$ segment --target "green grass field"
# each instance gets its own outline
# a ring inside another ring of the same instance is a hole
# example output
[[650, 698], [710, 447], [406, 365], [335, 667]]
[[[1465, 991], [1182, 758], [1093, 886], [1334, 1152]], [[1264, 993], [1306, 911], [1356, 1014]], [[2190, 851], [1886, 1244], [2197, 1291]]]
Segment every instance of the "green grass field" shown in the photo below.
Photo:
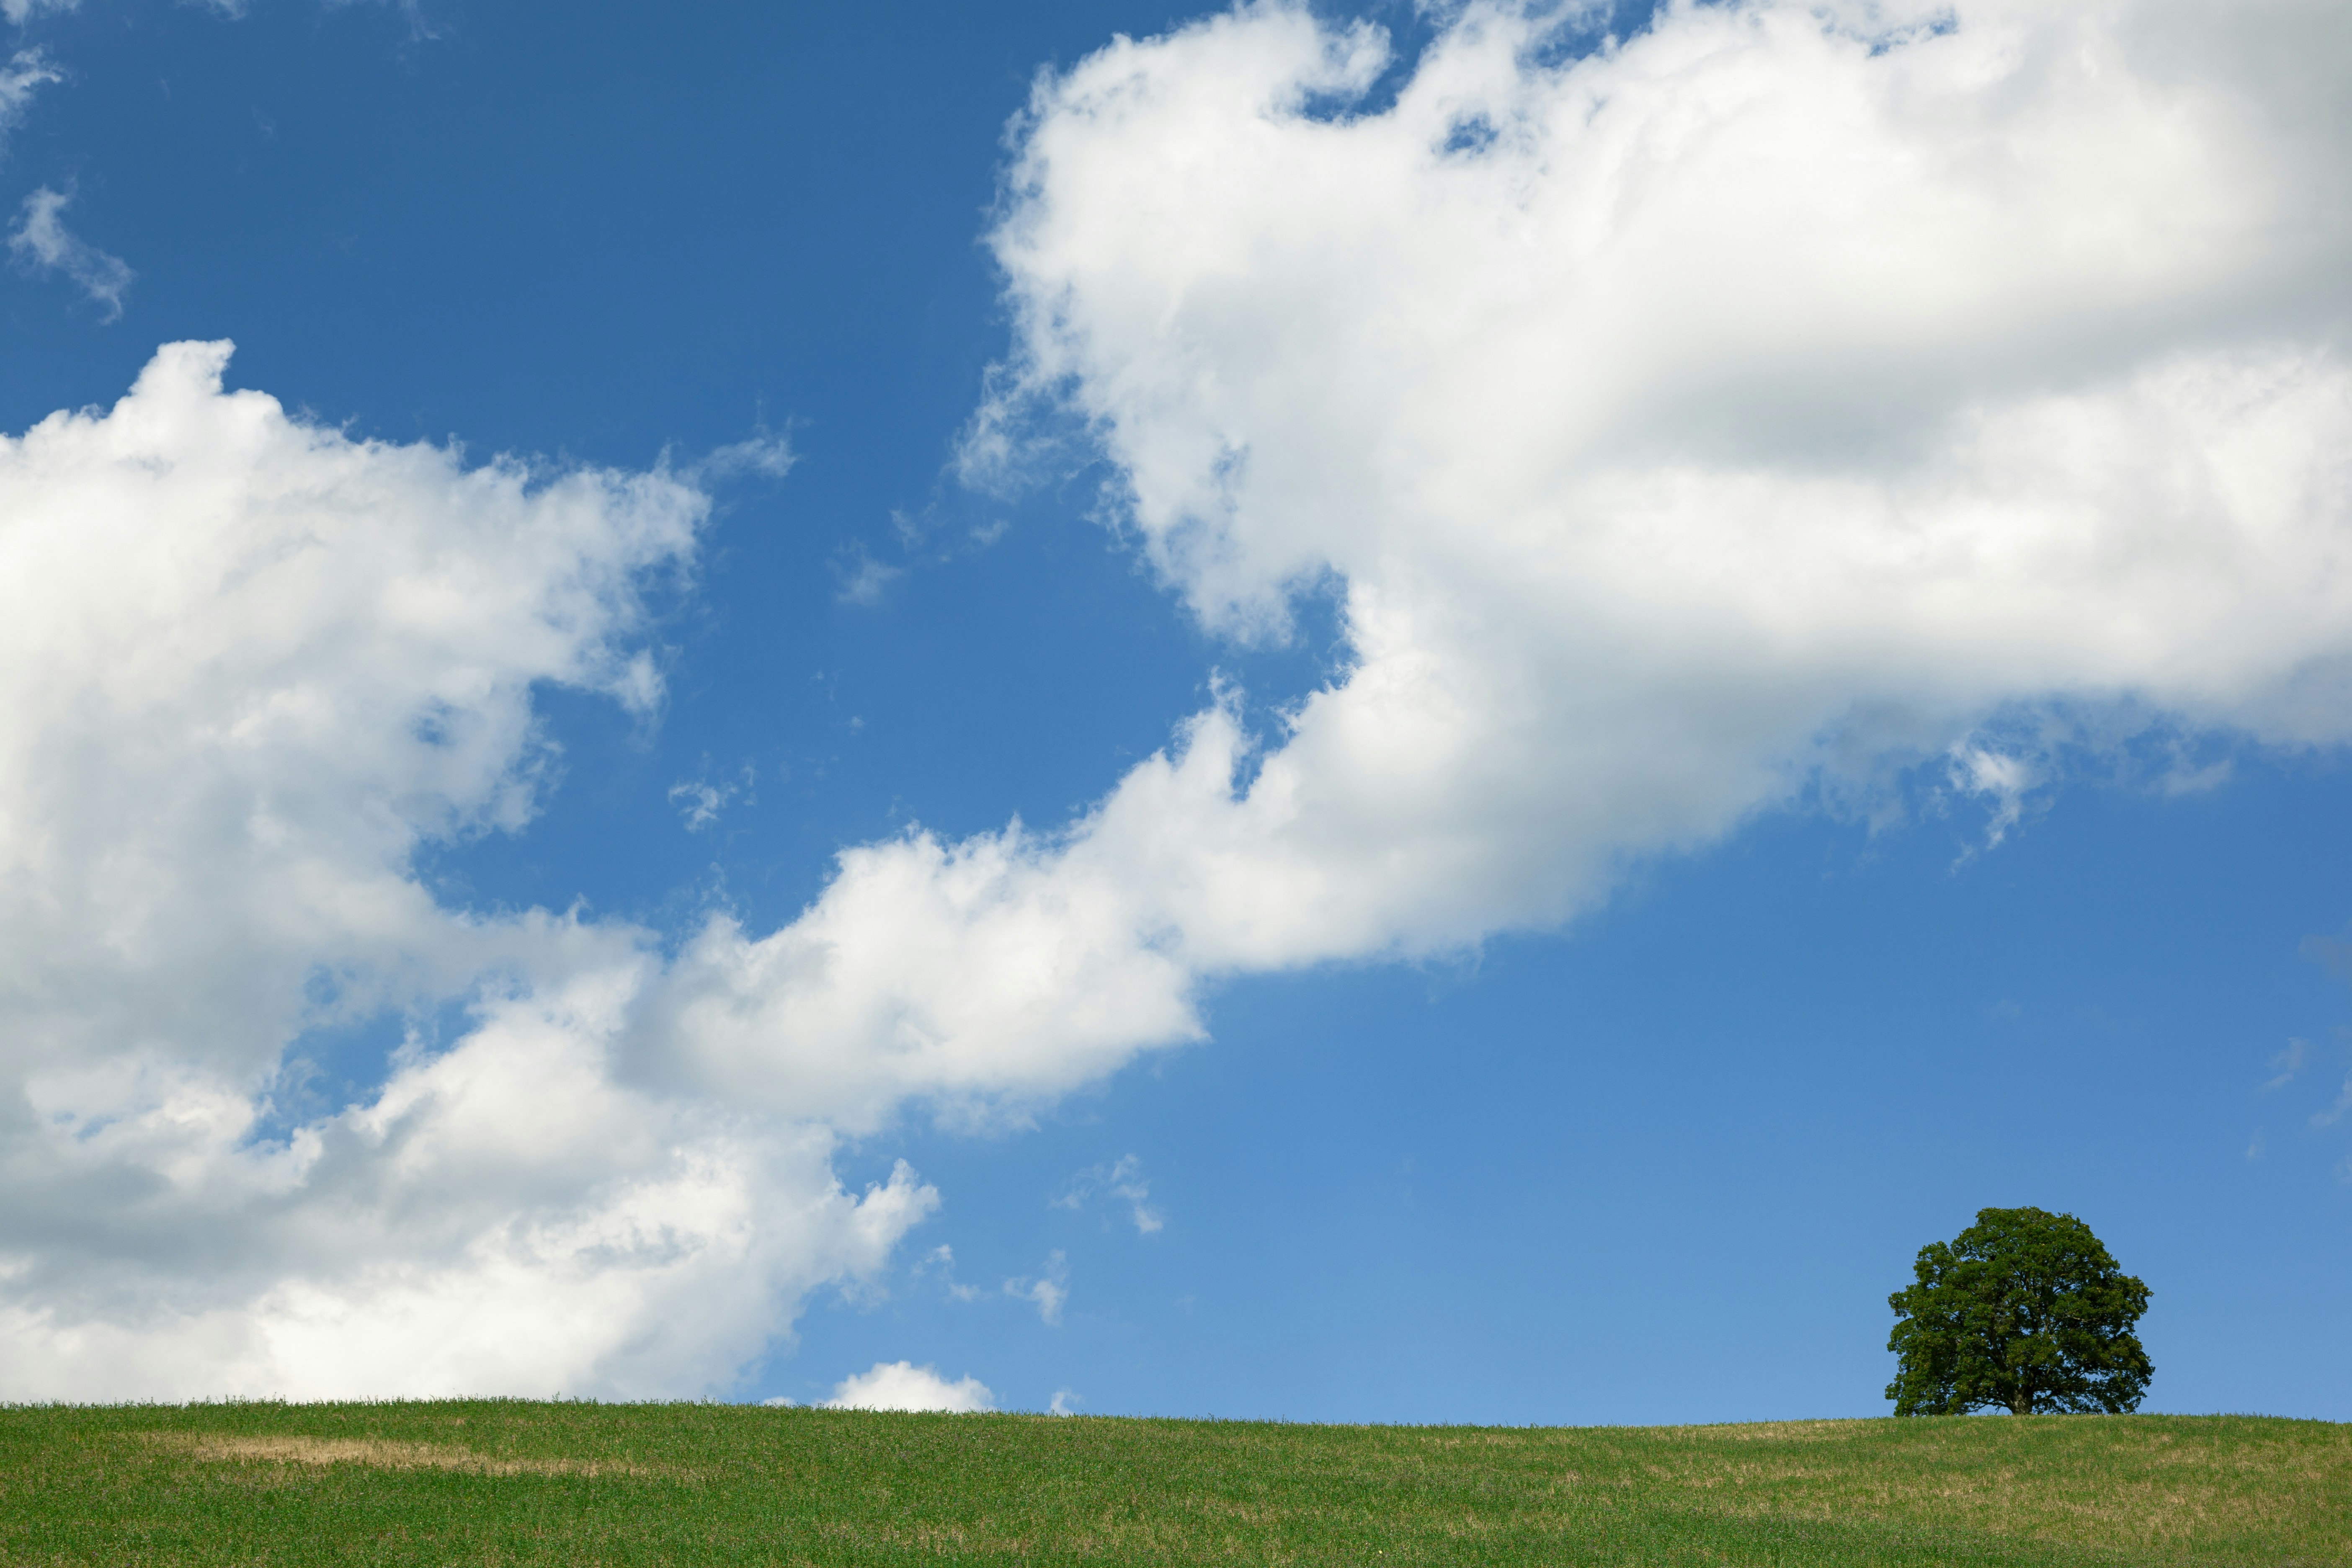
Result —
[[2253, 1417], [1952, 1418], [1643, 1428], [1383, 1427], [1013, 1415], [908, 1415], [728, 1406], [457, 1402], [0, 1409], [0, 1564], [1245, 1563], [2352, 1563], [2352, 1426]]

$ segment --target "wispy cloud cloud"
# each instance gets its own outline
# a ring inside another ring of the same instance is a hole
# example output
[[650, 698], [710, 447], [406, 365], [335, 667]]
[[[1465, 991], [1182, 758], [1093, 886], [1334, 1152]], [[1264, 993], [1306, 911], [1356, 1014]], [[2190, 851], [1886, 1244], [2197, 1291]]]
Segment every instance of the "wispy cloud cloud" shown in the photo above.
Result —
[[800, 460], [787, 436], [764, 433], [714, 449], [692, 468], [692, 475], [700, 479], [715, 481], [746, 476], [757, 476], [773, 479], [783, 479]]
[[1058, 1326], [1062, 1320], [1063, 1308], [1068, 1298], [1068, 1270], [1066, 1253], [1056, 1250], [1050, 1254], [1043, 1276], [1034, 1279], [1024, 1277], [1006, 1280], [1003, 1288], [1005, 1296], [1028, 1301], [1036, 1306], [1042, 1321], [1049, 1326]]
[[723, 811], [732, 804], [757, 805], [756, 768], [746, 763], [738, 777], [731, 782], [713, 783], [708, 778], [679, 782], [672, 785], [666, 795], [669, 804], [679, 811], [683, 824], [688, 832], [698, 832], [715, 824]]
[[137, 275], [123, 260], [91, 245], [66, 226], [61, 215], [73, 199], [73, 194], [42, 186], [24, 200], [18, 223], [9, 235], [9, 247], [20, 264], [37, 273], [62, 272], [81, 289], [88, 299], [104, 307], [106, 322], [119, 321], [123, 310], [123, 296]]
[[0, 0], [0, 16], [12, 24], [22, 26], [34, 16], [45, 12], [68, 12], [78, 8], [80, 0]]
[[[17, 50], [5, 67], [0, 67], [0, 150], [5, 150], [7, 135], [18, 126], [28, 112], [39, 88], [63, 80], [63, 75], [39, 49]], [[11, 13], [11, 19], [21, 22], [24, 16]]]
[[905, 574], [905, 567], [891, 565], [875, 557], [862, 542], [854, 543], [836, 555], [833, 567], [840, 584], [836, 596], [840, 603], [868, 607], [879, 604], [888, 585]]
[[2022, 817], [2028, 793], [2039, 783], [2037, 770], [2027, 759], [1972, 743], [1953, 748], [1948, 761], [1952, 785], [1965, 793], [1989, 798], [1994, 809], [1986, 827], [1985, 849], [1996, 848]]
[[946, 1296], [952, 1300], [968, 1303], [979, 1300], [985, 1293], [981, 1288], [959, 1282], [955, 1275], [955, 1258], [951, 1246], [943, 1243], [933, 1248], [916, 1262], [909, 1271], [911, 1279], [936, 1276]]
[[1071, 1177], [1061, 1193], [1048, 1201], [1049, 1206], [1078, 1211], [1098, 1194], [1105, 1194], [1128, 1205], [1129, 1219], [1139, 1235], [1150, 1235], [1163, 1229], [1164, 1216], [1150, 1205], [1150, 1188], [1139, 1157], [1130, 1153], [1109, 1164], [1094, 1166]]
[[2295, 1078], [2305, 1064], [2311, 1048], [2307, 1039], [2293, 1037], [2285, 1048], [2275, 1055], [2269, 1064], [2274, 1075], [2260, 1086], [2263, 1092], [2269, 1092], [2284, 1087]]

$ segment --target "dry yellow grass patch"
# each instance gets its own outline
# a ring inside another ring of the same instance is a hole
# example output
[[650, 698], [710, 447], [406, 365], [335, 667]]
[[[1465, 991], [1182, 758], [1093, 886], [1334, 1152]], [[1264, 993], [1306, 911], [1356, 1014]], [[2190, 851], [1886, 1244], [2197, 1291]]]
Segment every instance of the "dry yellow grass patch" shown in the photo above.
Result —
[[1741, 1442], [1771, 1441], [1846, 1441], [1869, 1429], [1869, 1424], [1851, 1419], [1815, 1419], [1792, 1421], [1727, 1424], [1666, 1429], [1673, 1436], [1712, 1440], [1722, 1439]]
[[650, 1476], [660, 1472], [629, 1461], [493, 1457], [454, 1446], [372, 1438], [337, 1439], [300, 1436], [237, 1436], [213, 1435], [152, 1434], [147, 1441], [201, 1460], [222, 1462], [257, 1462], [321, 1467], [344, 1463], [384, 1469], [438, 1469], [484, 1475], [594, 1476]]
[[[1727, 1515], [1829, 1521], [1846, 1514], [1893, 1520], [1927, 1516], [1970, 1531], [2102, 1544], [2131, 1542], [2153, 1548], [2257, 1534], [2266, 1528], [2326, 1511], [2352, 1484], [2352, 1440], [2288, 1468], [2258, 1447], [2117, 1425], [2102, 1432], [2105, 1443], [2073, 1455], [1989, 1452], [1976, 1438], [2009, 1436], [1997, 1426], [1981, 1432], [1952, 1427], [1892, 1453], [1871, 1440], [1885, 1432], [1883, 1424], [1822, 1420], [1668, 1431], [1673, 1457], [1640, 1466], [1654, 1486], [1678, 1490]], [[1784, 1445], [1778, 1456], [1746, 1447]]]

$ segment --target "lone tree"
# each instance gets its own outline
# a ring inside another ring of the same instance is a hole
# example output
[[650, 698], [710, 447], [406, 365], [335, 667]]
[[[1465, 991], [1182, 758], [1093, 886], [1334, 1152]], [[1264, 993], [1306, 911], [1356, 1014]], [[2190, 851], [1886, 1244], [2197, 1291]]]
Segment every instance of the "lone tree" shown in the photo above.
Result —
[[2016, 1414], [2131, 1411], [2141, 1401], [2153, 1369], [2133, 1330], [2151, 1294], [2141, 1279], [2126, 1275], [2087, 1226], [2073, 1215], [2024, 1208], [1985, 1208], [1953, 1242], [1929, 1244], [1916, 1257], [1915, 1283], [1888, 1299], [1898, 1319], [1887, 1346], [1900, 1357], [1896, 1379], [1885, 1390], [1898, 1415], [1960, 1414], [1992, 1406]]

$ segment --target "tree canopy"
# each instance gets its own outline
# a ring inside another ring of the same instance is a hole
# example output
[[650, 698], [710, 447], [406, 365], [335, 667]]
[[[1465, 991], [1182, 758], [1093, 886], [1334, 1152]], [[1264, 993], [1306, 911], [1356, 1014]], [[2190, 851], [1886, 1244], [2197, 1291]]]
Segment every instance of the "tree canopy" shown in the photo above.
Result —
[[2003, 1408], [2014, 1414], [2130, 1411], [2139, 1405], [2153, 1368], [2133, 1330], [2152, 1294], [2140, 1279], [2125, 1274], [2088, 1226], [2073, 1215], [2022, 1207], [1981, 1209], [1974, 1224], [1949, 1243], [1935, 1242], [1918, 1252], [1913, 1284], [1888, 1298], [1898, 1320], [1887, 1345], [1899, 1358], [1898, 1374], [1885, 1391], [1899, 1415], [1959, 1414], [1983, 1408]]

